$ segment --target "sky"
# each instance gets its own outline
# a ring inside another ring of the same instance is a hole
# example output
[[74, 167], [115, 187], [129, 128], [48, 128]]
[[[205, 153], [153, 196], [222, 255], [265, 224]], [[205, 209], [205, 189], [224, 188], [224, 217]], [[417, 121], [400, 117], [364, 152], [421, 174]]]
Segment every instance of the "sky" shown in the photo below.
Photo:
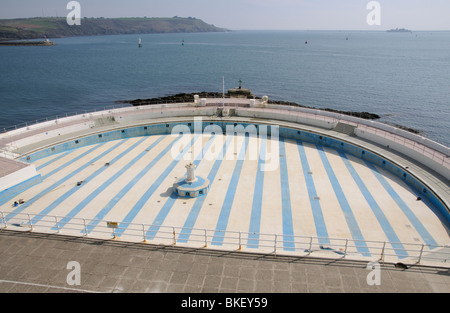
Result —
[[[400, 27], [415, 30], [450, 30], [450, 0], [378, 0], [378, 9], [368, 5], [371, 0], [78, 0], [81, 8], [81, 17], [171, 17], [175, 16], [199, 18], [210, 24], [234, 30], [383, 30]], [[39, 17], [66, 17], [70, 11], [66, 7], [70, 0], [0, 0], [0, 18]], [[367, 22], [370, 14], [372, 23]]]

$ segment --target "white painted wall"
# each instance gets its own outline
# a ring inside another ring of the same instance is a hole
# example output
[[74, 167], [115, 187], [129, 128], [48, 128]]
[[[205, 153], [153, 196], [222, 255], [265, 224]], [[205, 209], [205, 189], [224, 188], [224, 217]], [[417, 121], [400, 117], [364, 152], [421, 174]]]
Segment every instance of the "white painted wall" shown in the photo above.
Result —
[[438, 163], [432, 159], [406, 146], [399, 143], [376, 135], [366, 131], [359, 129], [355, 129], [355, 134], [359, 137], [371, 141], [399, 152], [407, 156], [432, 169], [446, 178], [450, 180], [450, 168]]
[[[333, 129], [339, 121], [357, 126], [355, 133], [360, 137], [391, 148], [412, 158], [438, 172], [450, 180], [450, 148], [425, 138], [397, 128], [384, 124], [335, 113], [293, 106], [273, 105], [267, 105], [267, 108], [253, 107], [242, 107], [236, 108], [236, 114], [241, 117], [287, 121], [319, 127], [326, 129]], [[18, 140], [9, 145], [11, 150], [33, 143], [87, 129], [92, 127], [95, 119], [113, 116], [118, 123], [130, 123], [159, 118], [206, 116], [214, 116], [217, 112], [217, 104], [221, 104], [223, 99], [207, 99], [208, 107], [198, 106], [194, 103], [172, 104], [166, 104], [137, 107], [128, 107], [79, 115], [47, 122], [12, 131], [1, 135], [0, 138], [10, 138], [18, 134], [23, 134], [50, 126], [58, 125], [58, 128]], [[225, 104], [230, 106], [250, 104], [250, 100], [242, 99], [225, 99]], [[435, 152], [440, 155], [440, 160], [434, 156]], [[387, 139], [385, 131], [390, 136], [393, 140]], [[410, 148], [412, 141], [415, 145], [414, 150]], [[374, 130], [379, 130], [380, 134], [374, 133]], [[73, 125], [64, 127], [68, 122]], [[75, 122], [79, 120], [79, 125]]]
[[0, 177], [0, 192], [12, 187], [13, 187], [26, 181], [37, 176], [38, 174], [34, 165], [30, 165], [28, 166], [8, 175], [4, 176], [5, 177]]
[[9, 149], [17, 149], [34, 143], [43, 141], [57, 137], [89, 129], [93, 127], [93, 123], [89, 122], [85, 122], [85, 123], [68, 126], [59, 128], [42, 133], [41, 133], [15, 141], [8, 145]]

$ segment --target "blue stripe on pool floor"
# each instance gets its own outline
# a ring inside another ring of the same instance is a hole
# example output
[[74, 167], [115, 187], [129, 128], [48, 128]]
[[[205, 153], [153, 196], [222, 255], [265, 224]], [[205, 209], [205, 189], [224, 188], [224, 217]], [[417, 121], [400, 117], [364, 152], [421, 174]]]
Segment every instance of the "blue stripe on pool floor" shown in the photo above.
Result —
[[102, 143], [102, 144], [95, 145], [94, 147], [78, 156], [72, 159], [68, 160], [68, 161], [57, 168], [46, 174], [42, 176], [42, 179], [45, 180], [47, 179], [58, 172], [66, 168], [86, 156], [93, 152], [95, 150], [104, 145], [106, 143]]
[[311, 171], [304, 147], [302, 142], [298, 141], [297, 143], [305, 180], [307, 188], [313, 215], [316, 229], [317, 236], [320, 244], [330, 244], [328, 233], [320, 203], [316, 198], [318, 197], [315, 186]]
[[263, 192], [264, 184], [264, 172], [266, 156], [267, 142], [267, 138], [262, 137], [260, 141], [260, 149], [257, 172], [255, 182], [253, 197], [252, 207], [250, 220], [249, 233], [247, 241], [247, 248], [258, 249], [259, 245], [261, 217]]
[[[91, 165], [91, 160], [90, 160], [82, 166], [68, 174], [67, 175], [33, 197], [24, 204], [19, 207], [9, 214], [7, 215], [6, 220], [7, 221], [16, 216], [17, 214], [22, 212], [35, 202], [37, 201], [56, 188], [86, 168]], [[104, 143], [96, 145], [89, 150], [84, 153], [73, 160], [72, 162], [77, 161], [88, 155], [104, 145]], [[70, 164], [67, 165], [58, 169], [60, 170], [64, 168]], [[57, 172], [53, 170], [52, 175]], [[51, 175], [47, 175], [47, 179], [48, 177]]]
[[[178, 237], [178, 241], [183, 243], [187, 243], [190, 237], [192, 231], [204, 202], [207, 197], [202, 196], [196, 199], [195, 203], [192, 207], [183, 227], [183, 228]], [[223, 160], [220, 156], [215, 162], [207, 178], [210, 182], [210, 188], [212, 188], [216, 175], [219, 170]], [[233, 136], [227, 136], [226, 141], [219, 155], [224, 156], [226, 155], [226, 151], [228, 146], [233, 139]]]
[[[168, 153], [175, 143], [181, 139], [181, 135], [174, 140], [161, 152], [153, 159], [149, 162], [150, 163], [146, 166], [123, 188], [99, 211], [91, 222], [87, 226], [87, 233], [91, 232], [98, 224], [115, 206], [144, 176], [156, 163]], [[157, 145], [163, 141], [164, 137], [162, 136], [148, 148], [148, 152], [154, 149]]]
[[[53, 202], [40, 212], [36, 217], [32, 219], [33, 225], [39, 221], [46, 215], [53, 211], [57, 207], [65, 200], [77, 191], [80, 190], [80, 187], [76, 185], [73, 187]], [[124, 141], [120, 141], [109, 149], [100, 155], [99, 155], [90, 161], [92, 163], [96, 162], [119, 147], [126, 142]], [[85, 183], [87, 183], [103, 172], [107, 168], [104, 166], [98, 170], [85, 179]]]
[[212, 240], [212, 245], [222, 246], [224, 238], [228, 224], [229, 218], [235, 197], [236, 192], [240, 176], [243, 166], [248, 146], [249, 139], [250, 138], [246, 136], [237, 160], [229, 185], [219, 217], [216, 227], [214, 236]]
[[353, 239], [357, 243], [357, 250], [364, 256], [371, 256], [366, 244], [364, 238], [351, 208], [346, 197], [338, 180], [322, 146], [316, 145], [317, 149], [321, 158], [323, 164], [325, 168], [329, 179], [339, 203], [344, 216]]
[[280, 138], [279, 144], [280, 152], [280, 172], [282, 207], [283, 231], [283, 246], [285, 251], [295, 251], [293, 222], [291, 200], [290, 195], [289, 176], [287, 164], [287, 158], [284, 139]]
[[116, 232], [116, 236], [120, 237], [143, 207], [148, 200], [153, 194], [156, 190], [178, 164], [185, 154], [189, 151], [196, 140], [202, 136], [201, 134], [195, 134], [193, 139], [185, 147], [178, 155], [162, 173], [154, 182], [151, 186], [137, 202], [122, 221], [119, 228]]
[[[146, 233], [146, 239], [153, 240], [167, 216], [171, 210], [177, 199], [179, 199], [177, 195], [173, 191], [169, 198], [165, 203], [154, 220], [152, 224], [149, 228]], [[209, 140], [203, 149], [201, 155], [197, 156], [197, 157], [193, 163], [198, 167], [203, 159], [202, 157], [209, 149], [216, 137], [214, 134]]]
[[46, 167], [50, 165], [64, 157], [72, 152], [73, 151], [68, 151], [63, 153], [62, 153], [58, 156], [47, 162], [41, 165], [36, 168], [37, 171], [41, 170]]
[[437, 243], [434, 239], [419, 220], [408, 206], [378, 170], [374, 165], [366, 161], [365, 162], [366, 164], [372, 171], [382, 185], [406, 216], [427, 245], [437, 245]]
[[407, 257], [408, 255], [404, 250], [404, 246], [398, 242], [400, 241], [397, 235], [386, 217], [378, 204], [355, 169], [345, 153], [341, 151], [338, 151], [344, 162], [347, 168], [354, 180], [370, 207], [387, 238], [391, 244], [394, 250], [398, 257]]
[[[92, 201], [96, 197], [108, 187], [115, 181], [132, 166], [146, 154], [146, 151], [144, 151], [130, 162], [124, 166], [115, 174], [102, 184], [93, 191], [86, 197], [65, 216], [53, 229], [58, 228], [62, 228]], [[113, 159], [109, 164], [112, 165], [131, 152], [144, 141], [147, 139], [144, 137], [137, 142], [126, 150]], [[105, 166], [96, 172], [86, 179], [87, 184], [98, 175], [108, 168]], [[67, 193], [63, 199], [58, 199], [56, 205], [60, 203], [77, 190], [75, 186], [74, 188]], [[117, 145], [110, 150], [113, 150], [120, 145]], [[97, 160], [93, 160], [94, 163]]]

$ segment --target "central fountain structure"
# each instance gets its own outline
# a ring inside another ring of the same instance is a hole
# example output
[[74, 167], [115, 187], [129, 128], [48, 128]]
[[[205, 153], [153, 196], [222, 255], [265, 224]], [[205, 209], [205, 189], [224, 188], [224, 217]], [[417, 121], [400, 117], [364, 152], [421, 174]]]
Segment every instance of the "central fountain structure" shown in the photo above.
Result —
[[186, 176], [173, 185], [174, 192], [180, 197], [189, 198], [196, 198], [200, 196], [205, 195], [208, 193], [210, 187], [210, 183], [208, 179], [203, 179], [205, 178], [195, 176], [195, 171], [196, 165], [192, 163], [188, 163], [190, 164], [186, 165], [187, 172]]

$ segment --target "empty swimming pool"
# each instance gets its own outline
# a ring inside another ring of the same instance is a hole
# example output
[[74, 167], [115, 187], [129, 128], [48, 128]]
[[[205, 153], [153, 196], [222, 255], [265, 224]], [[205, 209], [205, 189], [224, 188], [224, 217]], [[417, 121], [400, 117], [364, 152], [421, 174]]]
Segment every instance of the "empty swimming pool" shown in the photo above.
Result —
[[[415, 243], [431, 246], [448, 244], [449, 238], [445, 224], [437, 208], [404, 180], [384, 168], [357, 156], [345, 149], [336, 149], [321, 143], [322, 137], [315, 140], [301, 140], [312, 134], [302, 134], [297, 137], [284, 135], [295, 130], [281, 130], [279, 137], [218, 133], [160, 134], [137, 136], [124, 136], [120, 139], [97, 135], [95, 141], [87, 141], [79, 147], [80, 142], [39, 152], [28, 158], [42, 176], [42, 182], [0, 202], [0, 211], [5, 212], [4, 222], [15, 225], [27, 224], [37, 228], [47, 226], [54, 231], [95, 236], [105, 229], [105, 221], [110, 221], [116, 238], [124, 238], [135, 230], [137, 224], [145, 240], [156, 243], [167, 243], [159, 233], [173, 233], [173, 244], [189, 243], [196, 238], [215, 248], [227, 248], [230, 234], [235, 234], [235, 245], [250, 251], [262, 251], [269, 246], [266, 234], [276, 234], [280, 250], [288, 253], [311, 248], [306, 240], [303, 246], [298, 238], [314, 237], [321, 248], [344, 252], [344, 244], [336, 245], [332, 239], [350, 240], [354, 243], [347, 252], [369, 257], [380, 252], [372, 250], [370, 241], [387, 242], [399, 258], [408, 257], [403, 243]], [[173, 184], [186, 174], [186, 164], [193, 162], [196, 166], [196, 174], [211, 181], [209, 193], [195, 199], [179, 198], [173, 191]], [[16, 200], [23, 200], [22, 204], [13, 205]]]

